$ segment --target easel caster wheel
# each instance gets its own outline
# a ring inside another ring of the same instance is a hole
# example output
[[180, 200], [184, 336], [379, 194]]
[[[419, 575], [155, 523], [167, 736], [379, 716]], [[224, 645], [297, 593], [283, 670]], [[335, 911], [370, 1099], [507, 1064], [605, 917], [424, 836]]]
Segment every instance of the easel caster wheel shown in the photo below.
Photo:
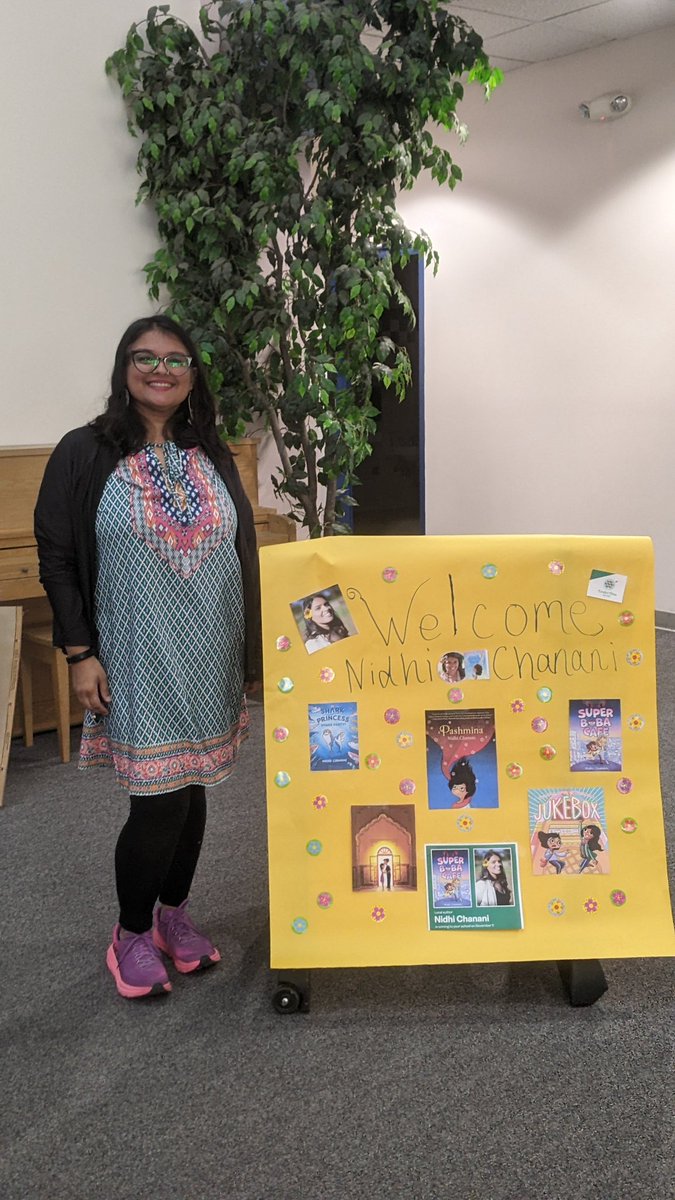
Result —
[[292, 985], [285, 985], [278, 988], [273, 997], [272, 1001], [275, 1011], [281, 1014], [292, 1013], [296, 1012], [300, 1008], [301, 997], [299, 992]]

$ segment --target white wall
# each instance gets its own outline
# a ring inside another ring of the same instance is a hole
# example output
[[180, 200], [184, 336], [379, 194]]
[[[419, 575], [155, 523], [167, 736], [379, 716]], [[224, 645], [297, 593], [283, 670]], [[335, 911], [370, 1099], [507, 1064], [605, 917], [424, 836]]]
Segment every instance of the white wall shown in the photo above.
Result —
[[[2, 184], [0, 188], [0, 241], [3, 264], [0, 332], [3, 369], [1, 444], [52, 444], [69, 428], [85, 422], [102, 409], [118, 338], [132, 320], [157, 308], [148, 298], [141, 268], [157, 247], [151, 211], [133, 206], [139, 179], [135, 170], [136, 142], [128, 135], [120, 88], [103, 71], [107, 56], [122, 44], [132, 21], [143, 19], [149, 5], [143, 0], [33, 0], [29, 6], [14, 0], [2, 5], [3, 57], [0, 86]], [[198, 7], [196, 0], [171, 0], [174, 14], [194, 17]]]
[[[538, 531], [649, 533], [657, 549], [657, 607], [675, 611], [675, 547], [670, 512], [672, 421], [671, 350], [675, 317], [671, 280], [675, 247], [675, 84], [672, 73], [675, 30], [666, 30], [512, 73], [487, 106], [472, 88], [464, 109], [471, 127], [471, 141], [458, 153], [466, 178], [453, 195], [426, 183], [400, 199], [408, 224], [427, 228], [442, 256], [439, 276], [427, 279], [426, 365], [426, 470], [429, 533]], [[2, 174], [0, 219], [3, 271], [1, 334], [4, 381], [1, 444], [49, 443], [102, 408], [117, 339], [130, 320], [152, 311], [141, 268], [156, 246], [152, 214], [136, 207], [135, 143], [127, 133], [119, 88], [103, 74], [105, 57], [121, 44], [131, 21], [144, 17], [147, 1], [33, 0], [29, 31], [25, 5], [3, 6], [4, 63], [0, 79]], [[615, 87], [630, 91], [636, 103], [630, 115], [605, 127], [584, 123], [576, 112], [578, 102]], [[198, 0], [173, 0], [172, 11], [194, 21]], [[265, 452], [260, 502], [272, 504]]]
[[[425, 228], [442, 256], [439, 275], [426, 278], [426, 447], [427, 525], [428, 533], [541, 532], [648, 534], [654, 538], [657, 558], [657, 608], [675, 611], [675, 531], [672, 513], [675, 302], [672, 283], [675, 255], [675, 29], [669, 29], [512, 73], [487, 105], [473, 88], [463, 114], [471, 127], [470, 141], [457, 155], [466, 178], [449, 197], [427, 182], [400, 199], [408, 225]], [[582, 121], [577, 103], [616, 88], [629, 92], [635, 108], [621, 120], [601, 125]]]

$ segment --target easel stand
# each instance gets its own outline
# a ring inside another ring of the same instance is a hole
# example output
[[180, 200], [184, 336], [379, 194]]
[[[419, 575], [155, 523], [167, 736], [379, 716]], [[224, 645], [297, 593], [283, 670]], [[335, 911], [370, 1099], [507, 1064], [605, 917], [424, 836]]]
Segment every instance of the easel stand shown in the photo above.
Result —
[[576, 1007], [591, 1006], [609, 989], [601, 964], [598, 960], [589, 960], [559, 961], [557, 964], [563, 986], [571, 1006]]
[[289, 971], [279, 971], [275, 990], [272, 999], [274, 1010], [281, 1014], [300, 1012], [309, 1012], [310, 1006], [310, 971], [303, 971], [291, 970]]
[[[591, 1006], [609, 989], [601, 963], [597, 960], [575, 960], [573, 961], [559, 961], [557, 965], [565, 993], [572, 1007], [584, 1007]], [[310, 1012], [311, 983], [309, 970], [302, 971], [291, 970], [278, 972], [276, 985], [272, 998], [273, 1007], [278, 1014], [305, 1013]]]

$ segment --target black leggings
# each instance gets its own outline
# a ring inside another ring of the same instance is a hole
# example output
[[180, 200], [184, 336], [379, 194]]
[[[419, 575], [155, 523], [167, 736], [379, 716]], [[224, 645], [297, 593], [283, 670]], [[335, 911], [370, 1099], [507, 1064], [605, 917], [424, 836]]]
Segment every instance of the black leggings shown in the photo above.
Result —
[[120, 907], [119, 923], [125, 929], [134, 933], [143, 933], [151, 928], [155, 901], [176, 907], [187, 899], [200, 854], [206, 820], [206, 792], [202, 786], [187, 786], [177, 791], [155, 795], [130, 795], [130, 810], [128, 819], [120, 833], [115, 852], [116, 885]]

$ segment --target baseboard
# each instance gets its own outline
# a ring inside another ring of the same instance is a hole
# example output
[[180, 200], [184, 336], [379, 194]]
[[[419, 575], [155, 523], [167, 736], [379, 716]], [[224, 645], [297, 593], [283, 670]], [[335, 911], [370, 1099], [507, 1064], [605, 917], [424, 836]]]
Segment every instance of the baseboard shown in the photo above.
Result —
[[655, 615], [656, 628], [675, 632], [675, 613], [672, 613], [664, 611], [656, 610]]

